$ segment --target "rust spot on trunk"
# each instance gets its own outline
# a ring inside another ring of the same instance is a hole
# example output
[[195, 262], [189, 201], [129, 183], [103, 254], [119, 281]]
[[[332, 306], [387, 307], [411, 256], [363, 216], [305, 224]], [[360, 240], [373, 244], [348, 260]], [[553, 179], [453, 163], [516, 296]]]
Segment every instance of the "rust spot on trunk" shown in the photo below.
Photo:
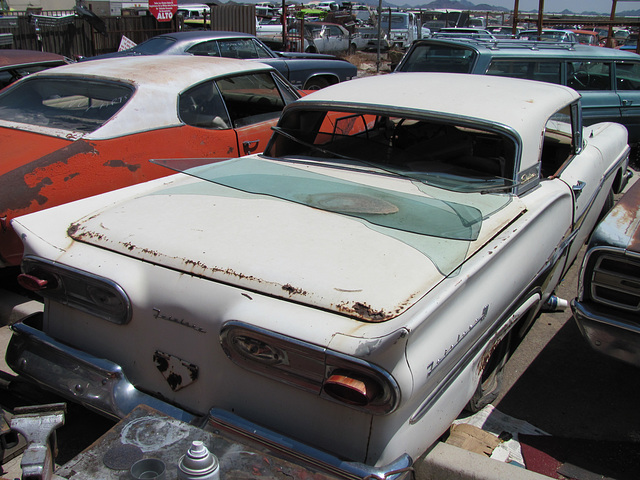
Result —
[[360, 318], [374, 322], [379, 322], [387, 320], [394, 316], [381, 310], [376, 310], [369, 305], [359, 302], [355, 302], [351, 307], [345, 304], [337, 305], [338, 310], [349, 315], [360, 317]]
[[282, 286], [282, 289], [287, 292], [288, 292], [289, 295], [299, 294], [297, 295], [306, 295], [305, 291], [299, 288], [296, 288], [289, 284], [287, 284]]
[[128, 164], [126, 163], [122, 160], [112, 160], [105, 162], [103, 165], [107, 167], [118, 168], [127, 168], [129, 171], [134, 172], [140, 168], [140, 164]]
[[52, 153], [30, 162], [3, 175], [0, 185], [0, 211], [15, 210], [27, 208], [34, 202], [43, 205], [48, 200], [39, 193], [43, 187], [51, 184], [51, 179], [46, 176], [32, 186], [27, 183], [26, 177], [38, 170], [45, 171], [57, 163], [68, 163], [69, 158], [79, 154], [94, 152], [93, 146], [86, 141], [78, 140]]

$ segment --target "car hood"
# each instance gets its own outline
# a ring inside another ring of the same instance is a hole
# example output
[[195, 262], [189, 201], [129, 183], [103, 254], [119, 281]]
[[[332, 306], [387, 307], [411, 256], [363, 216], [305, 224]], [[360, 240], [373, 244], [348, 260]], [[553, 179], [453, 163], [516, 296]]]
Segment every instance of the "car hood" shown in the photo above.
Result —
[[273, 296], [344, 314], [364, 321], [385, 321], [402, 313], [448, 276], [525, 210], [518, 198], [505, 195], [460, 194], [415, 184], [404, 178], [306, 165], [284, 165], [256, 156], [232, 160], [187, 171], [198, 178], [176, 175], [171, 182], [93, 213], [72, 224], [68, 232], [73, 239], [169, 268]]

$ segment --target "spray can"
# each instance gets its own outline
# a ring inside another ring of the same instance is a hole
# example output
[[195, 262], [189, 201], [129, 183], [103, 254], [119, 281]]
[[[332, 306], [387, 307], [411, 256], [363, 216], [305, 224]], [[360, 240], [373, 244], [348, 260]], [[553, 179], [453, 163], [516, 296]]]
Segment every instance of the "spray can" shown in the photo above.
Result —
[[209, 451], [202, 441], [193, 441], [186, 454], [181, 457], [178, 464], [177, 476], [178, 480], [219, 480], [220, 478], [218, 458]]

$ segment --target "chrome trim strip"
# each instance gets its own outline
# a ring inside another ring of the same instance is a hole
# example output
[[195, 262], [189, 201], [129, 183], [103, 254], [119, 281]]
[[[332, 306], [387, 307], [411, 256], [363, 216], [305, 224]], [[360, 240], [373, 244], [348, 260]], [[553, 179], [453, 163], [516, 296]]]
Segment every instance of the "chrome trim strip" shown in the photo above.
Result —
[[144, 404], [173, 417], [188, 423], [195, 419], [194, 415], [138, 390], [127, 379], [120, 366], [107, 360], [96, 357], [58, 342], [41, 331], [23, 323], [43, 314], [38, 313], [10, 326], [13, 332], [6, 353], [7, 364], [18, 374], [70, 400], [110, 418], [117, 420], [124, 417], [140, 404]]
[[444, 376], [430, 394], [422, 403], [418, 409], [409, 420], [410, 425], [414, 425], [420, 421], [444, 393], [457, 379], [460, 374], [472, 361], [480, 352], [488, 347], [491, 339], [496, 337], [496, 344], [506, 336], [517, 323], [531, 308], [535, 308], [535, 304], [541, 301], [540, 293], [539, 289], [533, 289], [528, 296], [522, 297], [515, 307], [509, 310], [510, 313], [501, 317], [500, 321], [495, 322], [485, 329], [477, 338], [472, 347], [467, 350], [462, 350], [456, 360], [454, 365]]
[[635, 366], [640, 366], [640, 325], [636, 325], [611, 316], [606, 316], [593, 310], [593, 305], [581, 303], [574, 299], [571, 303], [573, 317], [583, 337], [592, 349], [603, 354]]
[[633, 325], [620, 320], [617, 320], [609, 316], [605, 316], [594, 311], [584, 304], [573, 300], [571, 304], [572, 309], [577, 321], [587, 320], [609, 326], [635, 334], [640, 335], [640, 325]]
[[277, 433], [222, 409], [215, 408], [210, 411], [205, 429], [210, 428], [222, 430], [251, 441], [258, 443], [285, 455], [292, 456], [294, 462], [309, 465], [339, 476], [344, 479], [354, 480], [358, 479], [363, 480], [408, 480], [413, 478], [413, 462], [410, 456], [405, 453], [387, 465], [376, 467], [357, 462], [344, 461], [330, 454]]

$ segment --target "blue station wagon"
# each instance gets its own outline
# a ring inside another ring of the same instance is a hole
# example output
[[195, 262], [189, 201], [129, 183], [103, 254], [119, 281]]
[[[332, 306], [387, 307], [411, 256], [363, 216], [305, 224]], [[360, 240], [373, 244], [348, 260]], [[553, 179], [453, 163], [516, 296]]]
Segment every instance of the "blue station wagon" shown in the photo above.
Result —
[[394, 72], [439, 72], [483, 74], [528, 79], [566, 85], [578, 91], [582, 97], [583, 118], [586, 126], [608, 120], [626, 125], [629, 133], [629, 143], [635, 146], [640, 140], [640, 55], [615, 49], [595, 47], [564, 42], [509, 40], [487, 41], [463, 38], [444, 40], [428, 39], [415, 41]]

